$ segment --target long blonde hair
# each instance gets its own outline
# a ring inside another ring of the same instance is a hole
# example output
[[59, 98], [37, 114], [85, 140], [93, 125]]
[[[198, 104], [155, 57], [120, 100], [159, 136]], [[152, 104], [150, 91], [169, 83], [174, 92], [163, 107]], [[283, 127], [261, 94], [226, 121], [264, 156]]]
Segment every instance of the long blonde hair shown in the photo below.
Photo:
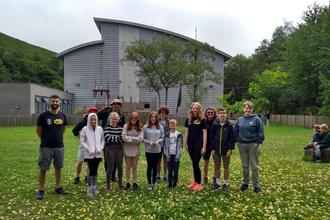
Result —
[[197, 121], [200, 122], [203, 120], [204, 116], [202, 109], [202, 107], [200, 103], [198, 102], [193, 102], [190, 107], [190, 112], [189, 110], [188, 116], [189, 122], [192, 122], [193, 120], [194, 114], [193, 116], [192, 107], [195, 105], [197, 105], [199, 109], [199, 111], [197, 115]]

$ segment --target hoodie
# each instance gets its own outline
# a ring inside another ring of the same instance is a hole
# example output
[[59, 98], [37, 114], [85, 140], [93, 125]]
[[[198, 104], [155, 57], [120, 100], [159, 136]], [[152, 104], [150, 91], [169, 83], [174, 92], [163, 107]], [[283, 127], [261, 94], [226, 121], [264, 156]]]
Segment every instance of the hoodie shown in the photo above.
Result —
[[104, 147], [104, 136], [102, 127], [96, 125], [95, 129], [92, 128], [90, 121], [92, 116], [96, 116], [96, 121], [98, 121], [97, 115], [94, 113], [88, 115], [87, 122], [87, 126], [84, 127], [81, 132], [80, 137], [80, 143], [83, 148], [85, 152], [85, 159], [102, 158], [102, 151]]
[[254, 114], [249, 117], [247, 117], [244, 115], [237, 120], [235, 125], [234, 128], [235, 136], [235, 140], [236, 142], [249, 143], [254, 143], [261, 144], [264, 140], [264, 128], [262, 123], [260, 119], [257, 115]]

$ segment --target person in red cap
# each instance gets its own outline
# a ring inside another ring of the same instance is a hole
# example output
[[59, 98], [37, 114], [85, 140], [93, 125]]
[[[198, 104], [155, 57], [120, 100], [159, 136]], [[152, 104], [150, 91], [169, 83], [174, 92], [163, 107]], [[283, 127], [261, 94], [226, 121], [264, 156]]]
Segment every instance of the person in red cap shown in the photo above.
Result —
[[[82, 165], [84, 161], [84, 149], [79, 145], [78, 157], [77, 161], [76, 170], [76, 177], [74, 181], [74, 184], [78, 184], [80, 181], [80, 174], [82, 169]], [[83, 127], [87, 126], [87, 117], [84, 117], [73, 129], [72, 131], [75, 137], [76, 136], [79, 140], [80, 138], [80, 132], [83, 128]], [[95, 114], [99, 111], [96, 108], [92, 107], [90, 107], [87, 111], [87, 115], [92, 113], [96, 113]], [[85, 178], [85, 182], [87, 182], [88, 170], [88, 166], [87, 169]]]

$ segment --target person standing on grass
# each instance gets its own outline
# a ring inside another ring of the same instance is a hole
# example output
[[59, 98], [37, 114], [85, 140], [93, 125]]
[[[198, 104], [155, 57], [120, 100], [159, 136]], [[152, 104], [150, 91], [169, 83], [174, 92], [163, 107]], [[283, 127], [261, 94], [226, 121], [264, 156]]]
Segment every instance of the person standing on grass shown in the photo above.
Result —
[[227, 118], [227, 108], [221, 107], [218, 111], [218, 117], [215, 121], [210, 132], [210, 141], [212, 144], [212, 154], [214, 161], [214, 167], [216, 180], [213, 186], [212, 190], [216, 190], [221, 189], [220, 181], [221, 165], [221, 160], [223, 161], [224, 171], [224, 179], [223, 190], [228, 191], [228, 182], [229, 172], [230, 158], [232, 154], [232, 150], [234, 150], [235, 144], [235, 137], [233, 127]]
[[110, 183], [110, 179], [111, 177], [114, 164], [116, 164], [116, 166], [118, 170], [118, 178], [119, 190], [124, 192], [124, 188], [122, 184], [123, 166], [123, 157], [122, 134], [122, 127], [116, 124], [119, 120], [119, 116], [116, 112], [112, 112], [109, 116], [110, 122], [111, 123], [104, 128], [105, 146], [105, 156], [107, 161], [108, 169], [106, 174], [107, 178], [107, 183], [106, 188], [105, 186], [106, 191], [111, 191]]
[[205, 119], [207, 122], [207, 142], [206, 153], [202, 156], [204, 160], [204, 164], [203, 168], [204, 172], [204, 180], [203, 185], [204, 187], [208, 186], [208, 177], [209, 161], [211, 153], [213, 147], [211, 142], [210, 137], [212, 126], [217, 116], [216, 110], [212, 107], [208, 107], [205, 112]]
[[82, 129], [80, 137], [80, 143], [84, 150], [85, 162], [89, 163], [88, 164], [89, 170], [89, 174], [87, 177], [88, 186], [87, 191], [87, 196], [91, 196], [94, 194], [98, 194], [99, 192], [96, 187], [98, 168], [99, 164], [102, 160], [102, 151], [104, 147], [104, 142], [105, 144], [104, 138], [103, 129], [97, 125], [98, 119], [96, 113], [90, 113], [87, 118], [87, 125]]
[[[113, 103], [110, 103], [111, 107], [107, 107], [103, 109], [99, 112], [97, 114], [99, 120], [102, 120], [102, 128], [104, 129], [106, 125], [107, 125], [110, 123], [109, 116], [111, 112], [116, 112], [119, 116], [120, 118], [117, 124], [121, 127], [123, 127], [125, 124], [125, 118], [124, 114], [120, 111], [121, 106], [122, 108], [122, 103], [119, 99], [115, 99], [111, 102]], [[118, 180], [116, 177], [116, 166], [114, 163], [114, 167], [112, 171], [112, 176], [111, 180], [115, 182], [119, 181]], [[107, 174], [107, 170], [108, 168], [106, 158], [104, 162], [105, 173], [106, 172]], [[105, 156], [105, 149], [103, 152]]]
[[55, 169], [55, 177], [56, 181], [55, 194], [68, 194], [61, 186], [61, 168], [64, 167], [64, 154], [63, 133], [66, 131], [67, 121], [66, 115], [64, 113], [57, 111], [60, 104], [60, 97], [57, 95], [52, 95], [49, 102], [50, 106], [49, 110], [39, 115], [37, 123], [36, 131], [41, 141], [40, 145], [38, 162], [39, 168], [39, 181], [40, 189], [36, 198], [38, 200], [42, 200], [44, 196], [44, 187], [46, 176], [47, 169], [49, 170], [52, 160], [54, 160], [53, 164]]
[[[164, 134], [167, 134], [170, 130], [169, 125], [169, 121], [166, 117], [169, 113], [170, 109], [166, 106], [160, 106], [158, 110], [158, 114], [160, 115], [159, 122], [161, 126], [162, 126], [164, 130]], [[164, 181], [168, 181], [167, 176], [167, 159], [164, 153], [164, 142], [162, 142], [161, 145], [161, 153], [160, 157], [158, 161], [157, 170], [157, 176], [156, 180], [160, 180], [161, 178], [160, 174], [161, 170], [161, 163], [163, 157], [163, 168], [164, 172], [163, 179]]]
[[126, 178], [127, 182], [125, 190], [129, 190], [131, 186], [130, 181], [130, 171], [132, 168], [133, 178], [133, 189], [136, 190], [139, 188], [136, 182], [137, 178], [137, 168], [138, 160], [141, 155], [140, 146], [140, 144], [143, 140], [143, 127], [141, 123], [140, 124], [140, 119], [138, 113], [134, 112], [132, 112], [129, 117], [129, 122], [124, 125], [122, 134], [122, 138], [124, 142], [123, 151], [125, 159], [126, 171], [125, 170]]
[[267, 124], [267, 114], [265, 111], [263, 114], [263, 120], [265, 127]]
[[249, 166], [251, 165], [252, 175], [252, 179], [255, 193], [262, 193], [259, 184], [259, 170], [258, 163], [259, 165], [260, 145], [264, 140], [264, 129], [263, 125], [261, 121], [257, 115], [252, 114], [253, 110], [253, 103], [249, 102], [244, 102], [244, 110], [245, 114], [236, 121], [234, 128], [235, 136], [235, 140], [238, 146], [239, 151], [243, 170], [243, 184], [239, 190], [244, 191], [248, 188], [250, 176], [250, 170]]
[[313, 144], [315, 148], [315, 154], [317, 161], [316, 159], [315, 163], [320, 163], [322, 162], [321, 157], [321, 150], [330, 147], [330, 133], [328, 127], [329, 126], [325, 124], [321, 124], [320, 127], [321, 133], [322, 131], [321, 137], [322, 135], [322, 140], [318, 141], [319, 142], [314, 142]]
[[207, 131], [207, 123], [205, 119], [204, 120], [204, 115], [202, 110], [202, 106], [197, 102], [191, 103], [189, 114], [188, 112], [188, 117], [185, 122], [186, 131], [185, 134], [185, 147], [190, 156], [192, 162], [194, 178], [194, 182], [187, 187], [194, 190], [200, 190], [204, 188], [201, 184], [201, 172], [199, 167], [199, 163], [202, 156], [206, 153]]
[[[157, 189], [155, 185], [157, 173], [157, 168], [158, 160], [160, 156], [161, 152], [161, 143], [163, 142], [164, 138], [164, 131], [162, 127], [163, 126], [160, 126], [158, 118], [158, 114], [154, 111], [152, 111], [149, 115], [147, 123], [143, 128], [143, 136], [144, 140], [143, 140], [145, 147], [145, 152], [147, 163], [147, 173], [148, 185], [147, 189], [149, 190], [153, 190]], [[152, 180], [151, 182], [151, 178], [152, 176]]]
[[270, 120], [270, 114], [268, 110], [266, 114], [267, 122], [267, 126], [269, 126]]
[[[164, 143], [164, 153], [167, 159], [168, 165], [168, 188], [177, 188], [178, 179], [178, 175], [181, 155], [183, 146], [183, 139], [182, 134], [178, 131], [176, 130], [177, 126], [177, 122], [174, 118], [169, 121], [170, 132], [169, 132], [165, 134]], [[174, 176], [173, 178], [173, 174], [174, 172]]]
[[[78, 184], [80, 181], [80, 174], [82, 169], [82, 165], [84, 160], [84, 149], [79, 145], [78, 157], [77, 161], [76, 170], [76, 177], [74, 181], [74, 184]], [[75, 137], [76, 136], [79, 140], [80, 138], [80, 132], [87, 124], [87, 117], [85, 117], [74, 127], [72, 131]], [[87, 115], [91, 113], [97, 113], [97, 109], [93, 107], [92, 107], [87, 110]], [[87, 167], [85, 179], [86, 184], [87, 183], [88, 169], [88, 167]]]

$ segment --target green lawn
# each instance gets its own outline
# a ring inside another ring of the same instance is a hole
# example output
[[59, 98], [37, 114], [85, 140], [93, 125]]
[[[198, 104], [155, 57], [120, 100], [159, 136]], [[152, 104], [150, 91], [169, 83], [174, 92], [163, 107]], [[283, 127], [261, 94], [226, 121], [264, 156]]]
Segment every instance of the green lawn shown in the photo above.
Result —
[[[170, 190], [166, 189], [167, 185], [163, 180], [157, 184], [158, 189], [154, 191], [147, 190], [146, 166], [144, 154], [139, 160], [138, 183], [141, 190], [120, 192], [115, 184], [111, 185], [116, 187], [111, 193], [105, 192], [103, 182], [105, 178], [104, 168], [100, 165], [98, 185], [101, 194], [91, 197], [86, 197], [86, 184], [73, 185], [79, 141], [71, 132], [72, 127], [68, 127], [64, 137], [66, 149], [65, 166], [62, 171], [62, 185], [65, 190], [69, 191], [69, 195], [63, 196], [54, 194], [55, 181], [53, 168], [47, 172], [47, 177], [45, 187], [45, 198], [39, 202], [35, 199], [38, 192], [38, 168], [37, 164], [39, 145], [39, 140], [35, 131], [35, 127], [0, 127], [0, 219], [116, 219], [240, 219], [330, 219], [330, 193], [329, 164], [316, 164], [303, 160], [303, 152], [302, 148], [312, 137], [312, 129], [301, 128], [272, 124], [268, 127], [265, 127], [266, 139], [261, 147], [260, 164], [260, 179], [262, 194], [254, 194], [251, 183], [249, 189], [244, 192], [239, 191], [242, 181], [242, 170], [237, 147], [234, 151], [231, 160], [228, 193], [221, 190], [212, 193], [210, 186], [200, 191], [193, 191], [185, 187], [192, 182], [191, 164], [187, 152], [184, 151], [180, 165], [179, 178], [179, 188]], [[213, 177], [213, 160], [210, 161], [209, 177]], [[180, 131], [184, 133], [184, 127], [179, 127]], [[123, 182], [127, 183], [124, 177]]]

